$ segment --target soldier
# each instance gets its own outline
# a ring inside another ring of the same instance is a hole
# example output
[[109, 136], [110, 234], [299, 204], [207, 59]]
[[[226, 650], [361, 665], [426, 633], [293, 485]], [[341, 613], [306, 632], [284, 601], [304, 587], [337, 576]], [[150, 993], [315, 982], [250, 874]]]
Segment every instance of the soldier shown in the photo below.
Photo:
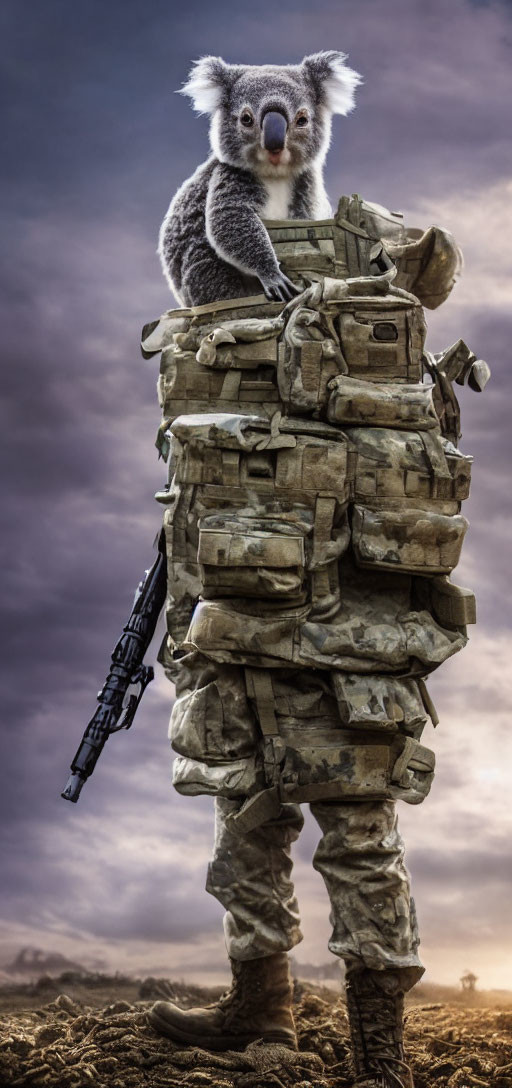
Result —
[[438, 228], [408, 233], [399, 216], [355, 198], [342, 197], [332, 221], [267, 221], [267, 230], [284, 273], [301, 292], [285, 304], [256, 295], [171, 311], [143, 331], [143, 354], [162, 353], [159, 393], [163, 416], [157, 444], [169, 463], [169, 481], [156, 497], [164, 504], [168, 565], [167, 633], [159, 657], [177, 690], [169, 731], [176, 753], [172, 780], [180, 793], [215, 795], [215, 845], [205, 888], [225, 906], [224, 931], [233, 977], [231, 989], [209, 1008], [185, 1010], [159, 1000], [149, 1015], [154, 1028], [175, 1040], [212, 1049], [242, 1048], [255, 1039], [297, 1047], [287, 953], [302, 939], [289, 850], [304, 824], [300, 804], [308, 801], [322, 834], [312, 863], [324, 878], [331, 905], [330, 951], [345, 960], [347, 1003], [357, 1084], [373, 1088], [410, 1088], [413, 1079], [403, 1051], [403, 999], [424, 971], [419, 958], [417, 924], [394, 801], [422, 802], [431, 785], [435, 757], [419, 740], [428, 716], [438, 721], [424, 682], [430, 671], [466, 644], [466, 624], [475, 621], [473, 595], [450, 581], [468, 524], [459, 507], [469, 490], [470, 459], [458, 451], [459, 417], [452, 381], [482, 389], [489, 371], [461, 341], [436, 357], [424, 350], [423, 304], [434, 308], [449, 294], [460, 262], [452, 236]]

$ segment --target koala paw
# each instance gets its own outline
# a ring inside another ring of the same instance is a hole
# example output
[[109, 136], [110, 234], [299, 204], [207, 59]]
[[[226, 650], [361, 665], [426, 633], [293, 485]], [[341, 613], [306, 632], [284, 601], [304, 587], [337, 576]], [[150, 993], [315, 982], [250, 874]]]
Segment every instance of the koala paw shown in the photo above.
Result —
[[288, 301], [298, 294], [300, 294], [303, 289], [294, 284], [280, 269], [277, 274], [271, 278], [261, 280], [265, 297], [271, 301]]

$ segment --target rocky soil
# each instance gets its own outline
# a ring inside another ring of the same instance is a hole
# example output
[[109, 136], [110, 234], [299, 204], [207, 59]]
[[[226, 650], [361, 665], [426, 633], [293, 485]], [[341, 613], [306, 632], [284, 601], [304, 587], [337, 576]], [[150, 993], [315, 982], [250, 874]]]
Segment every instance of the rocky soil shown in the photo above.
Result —
[[[184, 1007], [211, 1002], [221, 990], [204, 990], [164, 980], [148, 979], [141, 983], [125, 979], [110, 980], [110, 985], [46, 979], [34, 986], [2, 993], [0, 1024], [0, 1088], [193, 1088], [348, 1088], [351, 1084], [347, 1017], [343, 999], [336, 992], [307, 983], [296, 983], [295, 1012], [300, 1050], [296, 1053], [283, 1046], [253, 1043], [242, 1052], [215, 1054], [196, 1048], [185, 1048], [157, 1035], [147, 1022], [147, 1009], [156, 998], [169, 997]], [[483, 1005], [481, 994], [470, 1003], [434, 1001], [421, 1003], [421, 995], [416, 991], [406, 1013], [406, 1044], [418, 1088], [512, 1088], [512, 1005]]]

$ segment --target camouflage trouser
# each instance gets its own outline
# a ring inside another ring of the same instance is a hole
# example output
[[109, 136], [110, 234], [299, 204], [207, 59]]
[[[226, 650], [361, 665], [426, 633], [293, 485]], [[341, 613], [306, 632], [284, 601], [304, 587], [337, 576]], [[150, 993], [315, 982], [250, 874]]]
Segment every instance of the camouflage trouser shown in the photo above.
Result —
[[[404, 846], [398, 829], [394, 801], [315, 802], [309, 806], [323, 833], [313, 860], [313, 867], [323, 875], [331, 904], [330, 921], [333, 928], [328, 945], [330, 951], [344, 959], [347, 965], [361, 965], [376, 969], [395, 967], [411, 968], [411, 985], [423, 973], [417, 950], [419, 942], [414, 902], [410, 895], [409, 876], [403, 860]], [[301, 941], [300, 918], [292, 881], [291, 845], [298, 837], [304, 821], [300, 805], [283, 803], [279, 817], [244, 835], [226, 827], [225, 817], [239, 807], [238, 802], [217, 797], [214, 857], [209, 866], [206, 887], [225, 907], [224, 927], [228, 953], [233, 959], [246, 960], [290, 949]]]

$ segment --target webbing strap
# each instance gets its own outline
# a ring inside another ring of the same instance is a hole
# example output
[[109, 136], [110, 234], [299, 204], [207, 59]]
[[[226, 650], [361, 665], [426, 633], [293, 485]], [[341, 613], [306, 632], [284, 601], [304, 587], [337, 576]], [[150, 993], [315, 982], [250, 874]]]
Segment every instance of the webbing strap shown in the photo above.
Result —
[[[434, 400], [436, 411], [439, 416], [442, 433], [451, 439], [456, 446], [461, 435], [460, 426], [460, 407], [453, 388], [452, 382], [444, 372], [436, 364], [435, 358], [430, 351], [424, 351], [423, 362], [425, 368], [432, 377], [434, 385]], [[436, 389], [438, 395], [436, 399]]]
[[239, 486], [240, 460], [240, 455], [238, 451], [222, 449], [221, 452], [222, 474], [222, 481], [224, 485], [233, 486]]
[[419, 678], [417, 682], [422, 701], [425, 709], [431, 720], [434, 727], [439, 723], [439, 718], [434, 704], [423, 679]]
[[220, 394], [220, 400], [238, 400], [239, 398], [240, 387], [242, 376], [241, 370], [231, 369], [226, 372], [223, 382]]
[[332, 526], [336, 505], [335, 497], [318, 496], [316, 501], [315, 512], [311, 580], [313, 601], [318, 601], [329, 595], [331, 591], [328, 570], [321, 564], [325, 564], [326, 547], [331, 539]]
[[275, 701], [271, 677], [269, 672], [264, 669], [245, 668], [247, 694], [255, 699], [261, 731], [265, 737], [271, 737], [279, 734], [275, 711]]
[[353, 233], [346, 231], [345, 236], [346, 255], [348, 272], [348, 276], [356, 277], [361, 274], [358, 249], [356, 238]]
[[313, 602], [317, 602], [329, 596], [331, 592], [328, 570], [325, 568], [311, 572], [312, 598]]
[[331, 496], [323, 496], [319, 495], [316, 500], [315, 509], [314, 532], [313, 559], [313, 564], [325, 561], [325, 547], [330, 542], [333, 520], [336, 507], [336, 498]]
[[281, 810], [281, 804], [278, 785], [259, 792], [245, 801], [238, 812], [229, 813], [226, 818], [226, 826], [242, 834], [246, 834], [270, 820], [278, 818]]

